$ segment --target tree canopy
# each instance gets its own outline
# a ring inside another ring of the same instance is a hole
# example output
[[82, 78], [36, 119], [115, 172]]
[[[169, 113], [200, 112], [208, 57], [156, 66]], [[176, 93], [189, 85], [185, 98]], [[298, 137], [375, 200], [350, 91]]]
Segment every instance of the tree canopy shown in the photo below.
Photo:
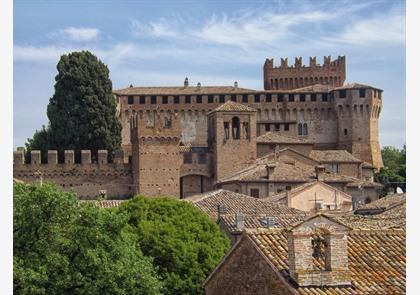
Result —
[[161, 294], [162, 285], [150, 258], [144, 256], [137, 246], [135, 240], [135, 236], [127, 230], [128, 215], [123, 213], [117, 214], [107, 210], [102, 210], [87, 202], [79, 203], [75, 194], [58, 190], [54, 184], [34, 185], [14, 184], [14, 292], [18, 294]]
[[45, 152], [48, 149], [57, 149], [61, 153], [66, 149], [73, 149], [77, 151], [84, 149], [91, 149], [94, 153], [99, 149], [106, 149], [112, 153], [121, 147], [121, 125], [116, 116], [116, 102], [112, 94], [112, 84], [107, 66], [94, 55], [88, 51], [82, 51], [62, 55], [57, 65], [58, 73], [55, 78], [55, 93], [50, 99], [47, 109], [47, 115], [49, 119], [48, 127], [36, 132], [33, 138], [28, 140], [26, 144], [27, 151], [39, 149]]
[[200, 210], [189, 203], [169, 198], [158, 198], [152, 199], [139, 196], [119, 206], [118, 213], [129, 214], [129, 223], [133, 228], [133, 232], [137, 234], [139, 246], [144, 254], [152, 257], [160, 275], [165, 285], [165, 294], [203, 294], [202, 284], [206, 278], [217, 265], [229, 249], [231, 243], [227, 237], [212, 220]]
[[406, 147], [405, 144], [402, 150], [398, 149], [394, 147], [389, 146], [385, 146], [381, 151], [384, 165], [376, 175], [377, 180], [384, 185], [384, 189], [382, 194], [386, 194], [389, 188], [395, 186], [396, 183], [399, 183], [399, 187], [406, 183]]

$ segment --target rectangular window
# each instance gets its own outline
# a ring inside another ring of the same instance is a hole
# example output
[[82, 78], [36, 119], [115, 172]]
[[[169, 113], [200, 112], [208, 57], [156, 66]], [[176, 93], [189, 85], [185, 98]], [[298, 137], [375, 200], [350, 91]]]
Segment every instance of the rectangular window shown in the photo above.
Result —
[[128, 96], [128, 104], [130, 105], [134, 103], [134, 99], [133, 96]]
[[314, 102], [315, 102], [317, 97], [316, 98], [316, 94], [312, 93], [314, 94], [311, 94], [311, 101]]
[[219, 95], [219, 103], [224, 103], [225, 101], [225, 95]]
[[382, 91], [378, 91], [378, 98], [381, 99], [382, 97]]
[[266, 102], [272, 102], [272, 94], [266, 94]]
[[339, 97], [341, 98], [345, 98], [346, 96], [346, 90], [340, 90], [339, 93]]
[[242, 102], [244, 103], [248, 103], [248, 95], [244, 94], [246, 95], [242, 95]]
[[186, 97], [185, 95], [185, 104], [190, 104], [191, 102], [191, 98], [188, 94]]
[[162, 104], [168, 104], [168, 97], [167, 96], [163, 96], [162, 99]]
[[214, 98], [213, 95], [208, 95], [208, 101], [207, 99], [208, 103], [213, 103], [214, 102]]
[[250, 193], [251, 197], [258, 198], [259, 198], [259, 189], [250, 189]]
[[156, 104], [156, 96], [151, 96], [151, 104]]
[[279, 102], [283, 102], [283, 94], [277, 94], [277, 101]]
[[140, 104], [145, 104], [145, 96], [140, 96], [139, 101]]
[[174, 104], [179, 104], [179, 96], [174, 96]]
[[286, 123], [284, 125], [284, 131], [289, 131], [289, 125], [290, 124]]
[[305, 102], [306, 99], [305, 94], [300, 94], [300, 102]]
[[237, 100], [237, 99], [236, 95], [231, 95], [231, 101], [232, 101], [236, 102]]
[[280, 131], [280, 124], [278, 123], [275, 124], [275, 129], [276, 131]]
[[203, 96], [199, 95], [197, 96], [196, 97], [196, 102], [201, 104], [202, 102], [202, 97]]
[[323, 102], [327, 102], [328, 100], [328, 93], [323, 93], [322, 96], [322, 100]]
[[365, 89], [359, 89], [359, 97], [362, 97], [360, 98], [365, 97]]
[[260, 95], [259, 94], [255, 94], [254, 97], [254, 101], [255, 103], [259, 103], [260, 101]]
[[265, 124], [265, 131], [270, 131], [270, 124]]
[[338, 164], [336, 163], [332, 163], [331, 165], [331, 169], [334, 173], [338, 173]]
[[289, 102], [294, 102], [294, 94], [289, 94]]
[[191, 164], [192, 162], [192, 154], [190, 153], [185, 153], [183, 154], [184, 160], [184, 164]]
[[289, 191], [291, 190], [291, 186], [286, 186], [285, 189]]
[[207, 158], [206, 154], [202, 153], [204, 154], [198, 154], [198, 164], [206, 164], [207, 162]]

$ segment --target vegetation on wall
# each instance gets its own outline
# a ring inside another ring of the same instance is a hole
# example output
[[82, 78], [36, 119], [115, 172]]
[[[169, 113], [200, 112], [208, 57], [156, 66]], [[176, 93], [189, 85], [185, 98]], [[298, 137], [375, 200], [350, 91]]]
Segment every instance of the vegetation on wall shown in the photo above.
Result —
[[55, 93], [50, 99], [47, 109], [47, 113], [49, 120], [49, 125], [36, 132], [33, 137], [26, 142], [27, 158], [32, 150], [42, 150], [45, 161], [47, 149], [54, 149], [59, 151], [59, 157], [62, 158], [64, 149], [74, 149], [77, 153], [83, 149], [91, 149], [95, 156], [97, 149], [107, 149], [111, 154], [121, 147], [121, 125], [116, 115], [116, 102], [112, 94], [112, 84], [107, 66], [94, 55], [88, 51], [82, 51], [62, 55], [57, 65], [58, 74], [55, 78]]
[[399, 149], [394, 147], [388, 146], [384, 147], [381, 151], [384, 165], [376, 175], [376, 180], [384, 185], [381, 195], [385, 195], [389, 190], [390, 188], [401, 187], [405, 190], [406, 174], [406, 146], [404, 145], [403, 149]]

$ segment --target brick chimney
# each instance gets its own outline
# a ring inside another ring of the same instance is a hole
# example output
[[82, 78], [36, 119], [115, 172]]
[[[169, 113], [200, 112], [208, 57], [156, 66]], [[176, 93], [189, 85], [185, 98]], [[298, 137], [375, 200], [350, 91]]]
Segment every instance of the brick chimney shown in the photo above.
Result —
[[189, 85], [189, 81], [187, 76], [184, 81], [184, 88], [187, 88]]
[[221, 204], [217, 205], [217, 222], [221, 221], [220, 220], [221, 215], [226, 214], [227, 211], [225, 205]]
[[274, 163], [268, 163], [267, 165], [266, 163], [267, 178], [268, 180], [272, 180], [274, 171], [275, 167], [276, 169], [276, 164]]
[[245, 217], [243, 213], [239, 212], [238, 211], [235, 215], [235, 224], [239, 231], [243, 231], [245, 228]]
[[316, 165], [315, 167], [316, 179], [319, 181], [324, 181], [325, 171], [325, 166], [321, 165]]
[[[347, 239], [349, 228], [335, 220], [322, 214], [317, 214], [290, 229], [287, 234], [288, 242], [288, 258], [289, 270], [291, 278], [301, 287], [308, 286], [351, 286], [351, 275], [348, 264], [348, 258]], [[314, 263], [314, 258], [320, 263], [321, 267], [316, 267]]]

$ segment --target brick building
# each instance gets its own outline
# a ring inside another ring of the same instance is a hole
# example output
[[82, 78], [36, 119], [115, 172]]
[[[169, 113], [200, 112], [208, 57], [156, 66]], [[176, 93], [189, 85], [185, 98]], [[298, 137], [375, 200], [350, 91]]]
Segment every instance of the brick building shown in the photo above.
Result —
[[[56, 151], [49, 151], [47, 163], [41, 163], [40, 153], [33, 150], [30, 163], [24, 163], [22, 150], [16, 151], [14, 157], [14, 178], [29, 182], [47, 180], [54, 181], [63, 187], [75, 189], [82, 198], [94, 198], [100, 190], [105, 190], [108, 196], [114, 198], [125, 198], [137, 193], [153, 196], [168, 195], [183, 198], [217, 188], [221, 188], [263, 198], [320, 178], [325, 182], [363, 201], [377, 199], [377, 185], [373, 181], [373, 171], [382, 166], [378, 135], [378, 122], [382, 101], [382, 90], [362, 84], [343, 84], [345, 79], [345, 57], [340, 57], [335, 61], [326, 58], [323, 66], [316, 65], [316, 59], [311, 59], [311, 67], [305, 67], [299, 58], [294, 67], [285, 66], [274, 69], [264, 90], [241, 89], [236, 81], [233, 86], [190, 86], [187, 78], [181, 87], [131, 87], [113, 91], [117, 102], [117, 114], [122, 124], [122, 146], [113, 163], [108, 163], [104, 157], [105, 151], [92, 162], [89, 150], [83, 152], [81, 163], [75, 163], [70, 150], [64, 163], [58, 163]], [[250, 177], [247, 184], [238, 177], [248, 170], [254, 171], [254, 178]], [[264, 68], [264, 77], [270, 72], [266, 61]], [[285, 89], [285, 80], [294, 78]], [[271, 80], [279, 87], [271, 88]], [[288, 177], [279, 177], [284, 173]]]

